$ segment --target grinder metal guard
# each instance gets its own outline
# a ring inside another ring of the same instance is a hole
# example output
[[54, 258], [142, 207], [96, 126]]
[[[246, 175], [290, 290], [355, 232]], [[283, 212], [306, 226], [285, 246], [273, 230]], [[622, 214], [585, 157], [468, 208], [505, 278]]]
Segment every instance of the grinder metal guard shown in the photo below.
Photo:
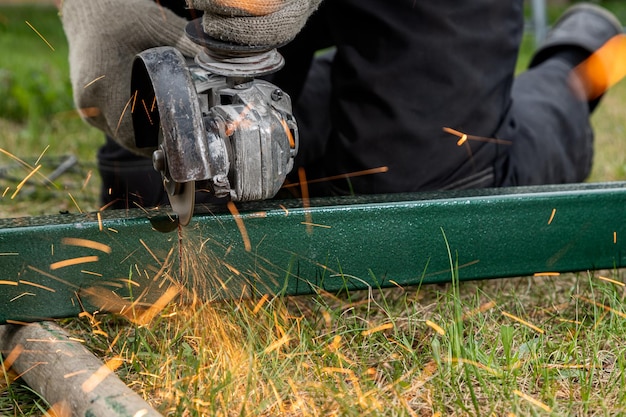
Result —
[[208, 37], [200, 30], [200, 21], [191, 21], [187, 27], [187, 35], [204, 49], [190, 64], [175, 47], [160, 47], [147, 50], [137, 55], [133, 65], [131, 88], [133, 98], [132, 118], [137, 148], [153, 148], [153, 167], [162, 174], [164, 186], [174, 212], [178, 215], [180, 224], [187, 225], [192, 217], [196, 188], [204, 188], [218, 198], [228, 198], [234, 201], [250, 201], [271, 198], [277, 193], [291, 169], [298, 147], [298, 132], [289, 96], [271, 83], [253, 78], [275, 72], [285, 63], [275, 48], [243, 46], [224, 43]]

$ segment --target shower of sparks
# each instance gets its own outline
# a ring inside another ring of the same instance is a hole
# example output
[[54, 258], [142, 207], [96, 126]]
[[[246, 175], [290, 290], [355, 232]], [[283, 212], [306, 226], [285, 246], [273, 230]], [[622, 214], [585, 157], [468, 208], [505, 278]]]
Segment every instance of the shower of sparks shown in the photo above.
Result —
[[48, 42], [45, 38], [29, 21], [25, 21], [26, 24], [43, 40], [52, 51], [55, 51], [54, 47]]

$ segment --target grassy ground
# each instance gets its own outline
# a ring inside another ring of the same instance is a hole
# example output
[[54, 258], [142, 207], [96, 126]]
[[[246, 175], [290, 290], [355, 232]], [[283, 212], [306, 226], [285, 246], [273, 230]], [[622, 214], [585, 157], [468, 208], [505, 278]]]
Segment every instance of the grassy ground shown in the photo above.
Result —
[[[626, 325], [623, 303], [625, 292], [623, 271], [599, 271], [559, 277], [523, 278], [336, 295], [320, 294], [309, 297], [264, 299], [256, 303], [233, 302], [187, 306], [171, 305], [147, 327], [112, 315], [62, 321], [104, 360], [117, 356], [125, 360], [117, 374], [165, 414], [180, 416], [221, 415], [389, 415], [393, 416], [462, 415], [626, 415]], [[72, 112], [66, 59], [67, 49], [54, 9], [34, 7], [0, 8], [0, 53], [3, 58], [0, 76], [0, 147], [34, 166], [39, 158], [42, 174], [49, 175], [71, 154], [79, 161], [50, 184], [37, 175], [11, 199], [19, 182], [31, 171], [6, 154], [0, 154], [0, 217], [97, 209], [98, 181], [94, 172], [95, 150], [102, 140], [100, 133], [82, 124]], [[626, 98], [626, 86], [623, 82], [608, 94], [593, 119], [597, 135], [597, 152], [591, 181], [626, 179], [624, 135]], [[34, 394], [7, 378], [0, 381], [0, 415], [39, 415], [48, 407]], [[55, 49], [53, 51], [25, 21], [29, 21]], [[521, 61], [528, 60], [531, 41], [526, 43]]]

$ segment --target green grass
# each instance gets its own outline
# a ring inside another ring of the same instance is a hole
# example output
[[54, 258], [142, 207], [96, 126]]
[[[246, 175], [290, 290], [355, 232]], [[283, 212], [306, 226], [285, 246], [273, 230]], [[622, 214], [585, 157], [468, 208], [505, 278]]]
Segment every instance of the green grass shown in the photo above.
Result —
[[[320, 294], [299, 298], [278, 297], [252, 302], [235, 301], [169, 306], [148, 325], [139, 325], [125, 318], [106, 315], [61, 321], [104, 361], [119, 355], [125, 362], [116, 373], [166, 415], [187, 416], [216, 415], [387, 415], [391, 416], [436, 415], [626, 415], [626, 335], [624, 271], [605, 271], [557, 277], [531, 277], [356, 293]], [[98, 184], [94, 160], [103, 135], [80, 121], [73, 112], [67, 65], [67, 47], [54, 9], [37, 7], [0, 7], [0, 55], [4, 57], [0, 71], [0, 147], [33, 165], [43, 152], [41, 173], [50, 174], [65, 154], [77, 156], [79, 163], [50, 184], [37, 175], [11, 200], [15, 187], [30, 170], [0, 153], [0, 196], [8, 186], [11, 191], [0, 198], [0, 217], [96, 209]], [[611, 89], [593, 118], [597, 143], [592, 181], [626, 179], [625, 138], [626, 83]], [[39, 416], [47, 406], [38, 396], [19, 385], [8, 373], [0, 384], [0, 415]], [[520, 69], [532, 54], [532, 39], [526, 38], [520, 59]], [[24, 21], [28, 20], [55, 48], [53, 52]], [[626, 5], [613, 0], [612, 7], [626, 14]]]

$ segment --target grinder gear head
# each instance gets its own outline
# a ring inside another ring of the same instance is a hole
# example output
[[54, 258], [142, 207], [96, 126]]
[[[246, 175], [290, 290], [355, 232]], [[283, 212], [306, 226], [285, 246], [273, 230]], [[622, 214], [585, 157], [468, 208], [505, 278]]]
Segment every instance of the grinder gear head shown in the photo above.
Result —
[[[131, 85], [131, 100], [133, 125], [137, 147], [153, 149], [153, 161], [155, 169], [160, 172], [173, 210], [178, 215], [180, 224], [188, 225], [193, 213], [195, 189], [199, 187], [207, 189], [217, 197], [227, 197], [234, 201], [250, 201], [271, 198], [277, 193], [291, 169], [298, 149], [298, 131], [289, 96], [273, 84], [253, 77], [277, 70], [282, 66], [283, 60], [275, 49], [263, 50], [222, 43], [215, 40], [203, 40], [204, 51], [196, 57], [195, 62], [188, 62], [176, 48], [160, 47], [147, 50], [137, 55], [133, 65]], [[198, 26], [191, 22], [188, 27], [188, 33]], [[192, 39], [203, 36], [194, 31]]]

